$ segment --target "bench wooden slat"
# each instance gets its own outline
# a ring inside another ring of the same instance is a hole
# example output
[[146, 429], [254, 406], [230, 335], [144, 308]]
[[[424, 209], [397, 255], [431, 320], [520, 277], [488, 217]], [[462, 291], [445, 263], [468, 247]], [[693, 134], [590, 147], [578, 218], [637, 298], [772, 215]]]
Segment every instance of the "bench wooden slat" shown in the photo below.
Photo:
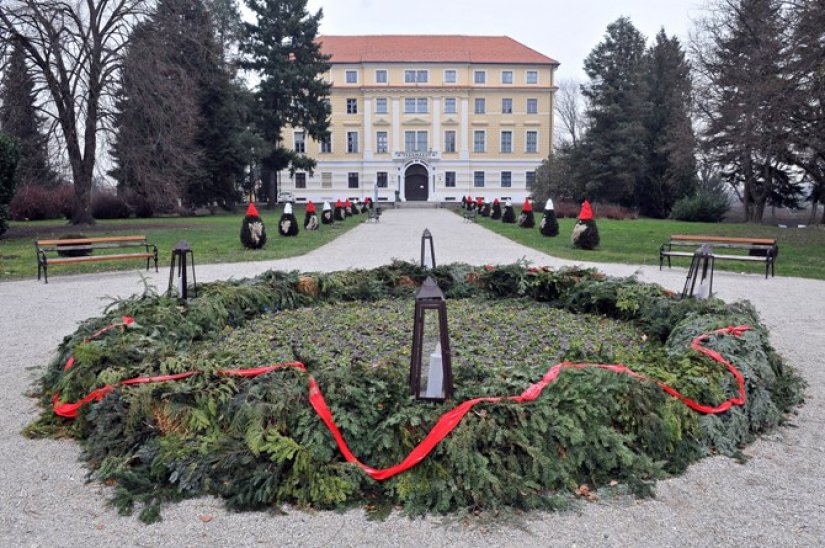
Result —
[[672, 240], [680, 240], [700, 242], [738, 243], [745, 244], [768, 245], [776, 245], [776, 239], [757, 238], [727, 237], [694, 235], [672, 235], [670, 239]]
[[110, 237], [92, 238], [74, 239], [52, 240], [36, 240], [35, 242], [37, 246], [59, 245], [70, 245], [87, 244], [104, 243], [127, 242], [142, 242], [146, 241], [146, 236], [124, 236], [122, 237]]
[[113, 255], [91, 256], [74, 257], [50, 259], [48, 261], [49, 265], [70, 263], [83, 262], [91, 262], [111, 260], [142, 258], [153, 258], [155, 253], [137, 253], [135, 254], [117, 254]]

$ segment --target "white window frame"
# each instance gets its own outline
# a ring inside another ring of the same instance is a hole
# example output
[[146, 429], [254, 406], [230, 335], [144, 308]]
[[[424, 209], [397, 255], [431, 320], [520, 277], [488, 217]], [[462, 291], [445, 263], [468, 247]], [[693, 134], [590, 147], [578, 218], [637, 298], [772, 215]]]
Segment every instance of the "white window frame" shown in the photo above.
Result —
[[477, 85], [482, 85], [486, 84], [486, 74], [487, 76], [486, 70], [474, 70], [473, 83]]
[[[473, 188], [485, 188], [486, 180], [486, 175], [485, 171], [479, 170], [473, 171]], [[479, 185], [478, 174], [481, 174], [480, 184]]]
[[[474, 99], [474, 114], [486, 114], [486, 98], [478, 97]], [[479, 104], [482, 107], [479, 111]]]
[[[427, 130], [404, 130], [404, 152], [426, 152], [429, 147], [429, 135]], [[424, 139], [423, 148], [422, 148], [420, 139], [423, 134]], [[408, 146], [410, 143], [409, 136], [412, 136], [412, 149]]]
[[[346, 114], [351, 115], [358, 114], [358, 98], [346, 98]], [[353, 105], [353, 109], [350, 111], [350, 105]]]
[[[538, 74], [538, 70], [527, 70], [525, 74], [525, 83], [528, 85], [536, 85], [539, 83]], [[531, 79], [534, 80], [535, 81], [531, 81]]]
[[[347, 179], [347, 189], [360, 189], [360, 174], [357, 172], [348, 172]], [[354, 178], [355, 186], [351, 185]]]
[[404, 69], [404, 84], [423, 83], [429, 83], [429, 70], [423, 69]]
[[[503, 188], [512, 188], [512, 171], [501, 171], [500, 176], [500, 186]], [[508, 174], [508, 184], [504, 185], [505, 174]]]
[[[527, 98], [526, 103], [526, 114], [538, 114], [538, 98]], [[531, 109], [531, 104], [533, 105], [534, 109]]]
[[[473, 153], [485, 153], [487, 146], [486, 130], [474, 130], [473, 135]], [[478, 146], [479, 142], [477, 138], [480, 134], [482, 138], [481, 141], [481, 147]]]
[[[444, 97], [444, 114], [457, 114], [457, 97]], [[447, 108], [448, 103], [452, 105], [452, 110]]]
[[[376, 153], [379, 154], [388, 153], [389, 149], [389, 136], [387, 131], [376, 131]], [[383, 134], [383, 140], [381, 139]]]
[[[504, 85], [512, 85], [513, 83], [513, 71], [511, 70], [502, 70], [501, 73], [501, 83]], [[505, 75], [509, 75], [509, 78], [506, 78]]]
[[[445, 69], [444, 71], [443, 80], [445, 84], [457, 84], [457, 69]], [[448, 74], [452, 74], [452, 79], [448, 78]]]
[[358, 84], [358, 70], [345, 70], [345, 80], [347, 84]]
[[[296, 172], [294, 175], [294, 189], [307, 189], [307, 173], [303, 172]], [[304, 181], [299, 181], [300, 178]]]
[[429, 101], [427, 97], [404, 97], [404, 114], [427, 114], [429, 107]]
[[321, 188], [332, 188], [333, 175], [332, 172], [321, 172]]
[[[500, 152], [504, 154], [509, 154], [513, 152], [513, 132], [510, 130], [502, 130], [500, 133]], [[509, 135], [509, 141], [507, 149], [505, 151], [505, 146], [504, 137], [505, 133]]]
[[[388, 71], [385, 69], [376, 69], [375, 72], [375, 82], [378, 83], [388, 83]], [[379, 76], [383, 74], [383, 79]]]
[[[457, 175], [456, 171], [445, 171], [445, 187], [450, 188], [455, 188], [457, 183]], [[449, 179], [452, 178], [452, 181]]]
[[[457, 148], [457, 132], [454, 130], [445, 130], [444, 135], [444, 153], [455, 153]], [[448, 134], [451, 134], [452, 139], [448, 139]], [[451, 143], [452, 147], [447, 146]]]
[[330, 134], [327, 138], [319, 141], [319, 154], [332, 154], [332, 135]]
[[[376, 173], [376, 188], [388, 188], [389, 174], [385, 171], [380, 171]], [[383, 185], [382, 182], [382, 174], [383, 176]]]
[[[358, 131], [347, 131], [347, 154], [358, 154], [360, 149], [360, 136]], [[354, 135], [354, 139], [350, 138]]]
[[[513, 112], [513, 99], [511, 98], [502, 98], [502, 105], [501, 110], [502, 114], [512, 114]], [[505, 102], [509, 102], [509, 108], [505, 108]]]
[[[387, 97], [376, 97], [375, 102], [375, 114], [388, 114], [389, 101]], [[379, 108], [379, 105], [383, 105], [383, 109]]]
[[302, 130], [295, 130], [293, 133], [293, 150], [297, 153], [306, 153], [306, 133]]
[[[537, 171], [535, 170], [525, 172], [525, 186], [527, 190], [531, 190], [535, 185], [537, 181]], [[530, 174], [534, 175], [532, 183], [530, 181]]]
[[[536, 130], [526, 130], [525, 133], [525, 153], [533, 154], [534, 153], [538, 153], [540, 147], [539, 144], [539, 132]], [[530, 150], [530, 146], [529, 139], [530, 134], [535, 134], [535, 150]]]

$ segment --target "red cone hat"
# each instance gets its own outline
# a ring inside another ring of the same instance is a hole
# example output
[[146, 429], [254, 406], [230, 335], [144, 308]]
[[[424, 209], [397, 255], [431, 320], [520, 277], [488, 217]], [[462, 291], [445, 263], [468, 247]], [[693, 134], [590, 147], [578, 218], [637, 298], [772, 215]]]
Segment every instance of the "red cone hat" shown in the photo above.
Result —
[[347, 208], [349, 208], [351, 207], [351, 203], [349, 199], [347, 197], [345, 204]]
[[500, 203], [498, 198], [495, 198], [493, 202], [493, 205], [496, 205]]
[[578, 217], [579, 220], [593, 220], [593, 215], [592, 210], [589, 201], [585, 200], [582, 205], [580, 213]]
[[314, 204], [310, 199], [307, 204], [305, 212], [311, 214], [316, 212], [315, 206]]
[[523, 205], [522, 210], [522, 212], [527, 213], [533, 212], [532, 211], [532, 206], [529, 199], [527, 198], [526, 198]]
[[336, 208], [340, 208], [343, 207], [343, 204], [341, 200], [339, 199], [338, 199], [335, 206]]
[[248, 216], [253, 216], [258, 217], [260, 216], [258, 211], [256, 207], [253, 202], [250, 202], [246, 212], [247, 217]]

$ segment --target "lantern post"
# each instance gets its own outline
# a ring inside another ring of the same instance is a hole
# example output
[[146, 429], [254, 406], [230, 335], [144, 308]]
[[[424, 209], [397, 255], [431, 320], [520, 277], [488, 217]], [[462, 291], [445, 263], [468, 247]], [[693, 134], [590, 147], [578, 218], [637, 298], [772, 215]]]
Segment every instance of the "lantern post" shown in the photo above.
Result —
[[420, 266], [427, 269], [431, 269], [436, 267], [433, 238], [431, 232], [427, 229], [425, 229], [421, 237], [421, 257]]

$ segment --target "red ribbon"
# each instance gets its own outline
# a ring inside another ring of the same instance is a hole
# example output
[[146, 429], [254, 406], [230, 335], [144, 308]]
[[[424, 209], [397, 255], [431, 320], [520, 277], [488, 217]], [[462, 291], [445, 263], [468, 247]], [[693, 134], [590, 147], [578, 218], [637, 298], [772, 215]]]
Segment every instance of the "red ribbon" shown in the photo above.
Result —
[[[358, 466], [374, 479], [380, 481], [390, 478], [413, 467], [423, 460], [444, 438], [452, 432], [468, 412], [475, 406], [482, 403], [499, 403], [505, 401], [524, 403], [537, 399], [545, 388], [556, 380], [564, 369], [577, 369], [596, 368], [628, 375], [636, 379], [654, 382], [666, 392], [697, 412], [705, 414], [718, 414], [727, 411], [734, 405], [741, 406], [746, 402], [744, 379], [739, 370], [717, 352], [704, 347], [700, 344], [715, 334], [729, 334], [737, 337], [750, 329], [749, 325], [725, 328], [698, 336], [692, 341], [691, 348], [726, 366], [738, 382], [738, 397], [731, 398], [715, 406], [704, 405], [692, 400], [660, 381], [653, 380], [621, 364], [560, 363], [550, 367], [541, 380], [526, 388], [520, 395], [503, 397], [482, 397], [465, 401], [443, 414], [421, 442], [399, 463], [388, 468], [376, 469], [364, 464], [353, 454], [336, 424], [317, 382], [307, 371], [306, 366], [298, 361], [255, 368], [216, 371], [218, 375], [249, 378], [288, 368], [298, 369], [308, 375], [310, 404], [332, 434], [345, 460]], [[119, 386], [174, 381], [188, 378], [199, 373], [192, 371], [172, 375], [149, 377], [138, 377], [97, 389], [76, 403], [60, 403], [59, 396], [55, 393], [53, 400], [54, 413], [67, 418], [75, 418], [81, 407], [91, 402], [100, 400]], [[105, 328], [90, 337], [98, 336], [109, 329]]]

